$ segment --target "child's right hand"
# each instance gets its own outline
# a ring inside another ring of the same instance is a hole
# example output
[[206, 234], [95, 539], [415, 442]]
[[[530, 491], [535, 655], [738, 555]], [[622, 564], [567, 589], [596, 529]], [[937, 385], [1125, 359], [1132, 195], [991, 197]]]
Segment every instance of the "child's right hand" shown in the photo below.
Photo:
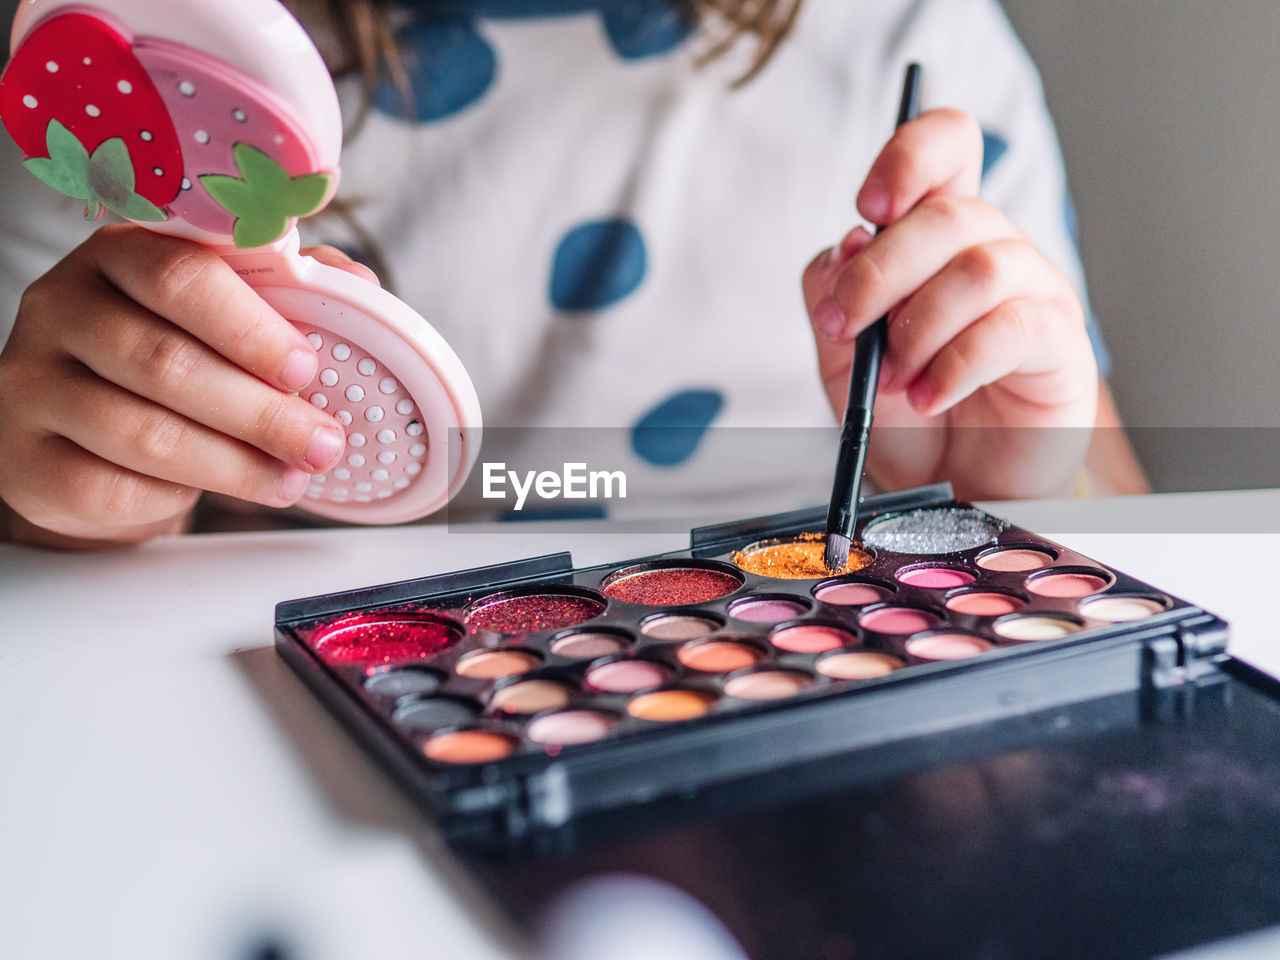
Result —
[[[307, 340], [242, 281], [225, 262], [203, 247], [128, 224], [103, 227], [25, 291], [10, 338], [0, 355], [0, 498], [16, 516], [14, 539], [65, 544], [67, 540], [129, 542], [179, 530], [203, 489], [271, 506], [291, 505], [305, 493], [309, 474], [327, 471], [345, 451], [344, 430], [334, 419], [295, 394], [317, 374], [317, 356]], [[364, 270], [335, 251], [311, 251], [317, 258], [356, 272]]]

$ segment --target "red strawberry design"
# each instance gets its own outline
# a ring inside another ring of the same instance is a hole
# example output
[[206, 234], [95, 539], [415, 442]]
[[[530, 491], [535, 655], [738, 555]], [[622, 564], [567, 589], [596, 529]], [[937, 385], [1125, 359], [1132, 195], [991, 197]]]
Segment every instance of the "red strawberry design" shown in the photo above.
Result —
[[22, 42], [0, 79], [0, 119], [28, 158], [27, 168], [57, 190], [88, 201], [91, 220], [103, 205], [131, 219], [164, 220], [163, 208], [178, 195], [183, 177], [183, 156], [178, 137], [159, 92], [133, 53], [129, 37], [98, 14], [74, 13], [55, 15], [32, 31]]

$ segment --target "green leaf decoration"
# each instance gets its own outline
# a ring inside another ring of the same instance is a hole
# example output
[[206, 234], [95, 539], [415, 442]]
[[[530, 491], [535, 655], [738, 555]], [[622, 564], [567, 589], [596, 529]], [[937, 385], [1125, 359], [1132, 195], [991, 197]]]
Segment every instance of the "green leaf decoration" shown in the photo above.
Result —
[[104, 206], [125, 218], [144, 221], [164, 221], [168, 214], [135, 192], [136, 176], [126, 143], [120, 138], [109, 139], [101, 144], [91, 156], [75, 136], [57, 120], [51, 120], [46, 131], [47, 158], [31, 158], [24, 161], [24, 166], [40, 180], [66, 196], [87, 201], [86, 220], [97, 220]]
[[237, 218], [233, 228], [233, 240], [238, 249], [266, 246], [284, 235], [292, 218], [305, 216], [318, 209], [330, 188], [330, 174], [315, 173], [292, 177], [271, 157], [246, 143], [236, 143], [233, 154], [241, 179], [222, 175], [203, 175], [198, 178], [209, 195], [225, 210]]

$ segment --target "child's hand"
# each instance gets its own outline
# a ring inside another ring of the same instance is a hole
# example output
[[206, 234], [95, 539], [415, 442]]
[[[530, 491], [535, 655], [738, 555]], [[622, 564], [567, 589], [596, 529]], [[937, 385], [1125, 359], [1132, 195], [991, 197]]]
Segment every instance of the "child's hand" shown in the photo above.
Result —
[[[221, 259], [202, 247], [130, 225], [104, 227], [25, 291], [12, 334], [0, 357], [0, 497], [16, 515], [14, 538], [53, 543], [72, 541], [133, 541], [178, 530], [203, 489], [273, 506], [289, 505], [303, 496], [310, 474], [327, 470], [345, 450], [344, 432], [336, 421], [293, 393], [315, 377], [318, 358], [304, 336], [259, 298]], [[335, 265], [361, 271], [335, 250], [322, 257]]]
[[868, 451], [868, 470], [881, 485], [892, 489], [948, 478], [969, 498], [1063, 495], [1072, 491], [1097, 413], [1098, 377], [1079, 299], [1067, 278], [995, 207], [977, 197], [983, 149], [979, 127], [971, 117], [956, 110], [935, 110], [900, 128], [875, 161], [858, 197], [858, 210], [876, 225], [890, 225], [875, 237], [858, 227], [837, 247], [820, 255], [807, 267], [802, 284], [818, 347], [820, 371], [833, 410], [844, 416], [855, 335], [884, 314], [889, 314], [887, 344], [874, 420], [877, 435]]

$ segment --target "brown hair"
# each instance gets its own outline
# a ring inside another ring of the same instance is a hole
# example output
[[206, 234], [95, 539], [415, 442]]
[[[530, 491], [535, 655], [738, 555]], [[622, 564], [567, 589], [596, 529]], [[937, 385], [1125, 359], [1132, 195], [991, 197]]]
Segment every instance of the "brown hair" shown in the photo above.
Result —
[[[372, 102], [374, 91], [384, 70], [408, 102], [409, 81], [405, 61], [398, 50], [390, 14], [393, 0], [325, 0], [340, 44], [342, 61], [334, 65], [335, 75], [359, 75], [363, 93], [361, 109], [352, 124], [353, 131], [360, 127]], [[734, 86], [744, 85], [759, 73], [793, 25], [803, 0], [672, 0], [677, 12], [708, 33], [708, 45], [700, 60], [705, 63], [718, 58], [747, 37], [756, 43], [747, 68], [736, 80]]]

